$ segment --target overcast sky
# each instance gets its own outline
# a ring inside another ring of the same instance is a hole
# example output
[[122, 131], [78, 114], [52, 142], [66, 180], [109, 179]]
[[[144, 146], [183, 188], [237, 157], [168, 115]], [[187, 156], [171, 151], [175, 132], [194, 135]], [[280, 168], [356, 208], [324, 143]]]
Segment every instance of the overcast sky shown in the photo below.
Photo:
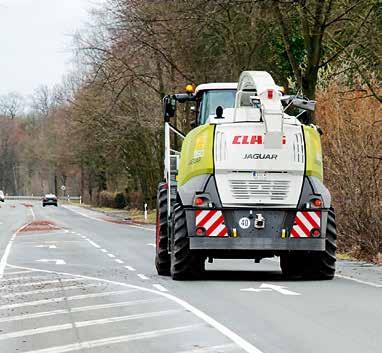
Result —
[[0, 0], [0, 95], [15, 91], [26, 96], [32, 93], [34, 89], [41, 85], [46, 85], [50, 87], [60, 82], [63, 75], [70, 70], [72, 54], [70, 50], [72, 43], [71, 35], [84, 26], [89, 17], [89, 9], [98, 1], [90, 0]]

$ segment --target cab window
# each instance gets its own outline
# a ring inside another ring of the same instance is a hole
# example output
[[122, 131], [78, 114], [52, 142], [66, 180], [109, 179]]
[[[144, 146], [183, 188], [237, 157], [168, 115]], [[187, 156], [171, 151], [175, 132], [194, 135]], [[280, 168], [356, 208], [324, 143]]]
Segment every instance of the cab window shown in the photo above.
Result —
[[216, 116], [216, 109], [218, 106], [222, 106], [224, 110], [224, 108], [233, 108], [235, 103], [236, 90], [232, 89], [228, 89], [224, 90], [211, 90], [203, 92], [203, 93], [199, 108], [198, 125], [205, 124], [210, 115]]

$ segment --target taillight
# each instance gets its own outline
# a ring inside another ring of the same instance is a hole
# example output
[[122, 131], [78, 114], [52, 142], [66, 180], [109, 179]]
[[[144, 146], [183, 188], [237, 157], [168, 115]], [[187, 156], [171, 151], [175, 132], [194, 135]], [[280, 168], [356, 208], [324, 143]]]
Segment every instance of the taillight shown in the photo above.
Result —
[[318, 199], [313, 199], [311, 202], [311, 206], [314, 208], [321, 208], [322, 206], [322, 200], [317, 198]]
[[194, 200], [193, 201], [193, 205], [196, 207], [211, 207], [213, 206], [210, 200], [209, 195], [208, 195], [202, 194], [204, 195], [199, 195], [195, 196]]
[[199, 228], [196, 228], [196, 235], [199, 236], [203, 236], [205, 233], [206, 232], [205, 228], [201, 227], [197, 227]]
[[321, 233], [319, 229], [312, 229], [311, 232], [311, 236], [314, 237], [318, 237], [322, 234]]

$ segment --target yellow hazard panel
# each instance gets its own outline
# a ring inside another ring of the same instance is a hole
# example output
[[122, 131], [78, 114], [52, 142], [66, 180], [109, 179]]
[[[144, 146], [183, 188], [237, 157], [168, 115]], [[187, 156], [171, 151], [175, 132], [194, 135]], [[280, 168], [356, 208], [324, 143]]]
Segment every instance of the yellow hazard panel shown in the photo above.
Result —
[[306, 147], [306, 176], [314, 176], [318, 178], [322, 181], [323, 179], [323, 170], [322, 155], [322, 151], [320, 135], [314, 127], [308, 126], [303, 126], [304, 131]]
[[205, 124], [198, 127], [189, 132], [183, 142], [181, 151], [178, 175], [177, 180], [180, 187], [193, 177], [205, 174], [213, 174], [213, 149], [214, 129], [214, 125]]

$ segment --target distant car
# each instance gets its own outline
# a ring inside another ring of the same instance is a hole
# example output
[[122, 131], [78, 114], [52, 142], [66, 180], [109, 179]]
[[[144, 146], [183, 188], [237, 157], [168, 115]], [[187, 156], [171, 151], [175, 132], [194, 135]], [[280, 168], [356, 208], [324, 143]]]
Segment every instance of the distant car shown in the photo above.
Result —
[[57, 207], [58, 205], [58, 201], [56, 195], [52, 194], [46, 194], [43, 198], [42, 202], [42, 206], [44, 207], [48, 205], [53, 205]]
[[0, 190], [0, 200], [1, 202], [5, 202], [5, 199], [4, 192]]

